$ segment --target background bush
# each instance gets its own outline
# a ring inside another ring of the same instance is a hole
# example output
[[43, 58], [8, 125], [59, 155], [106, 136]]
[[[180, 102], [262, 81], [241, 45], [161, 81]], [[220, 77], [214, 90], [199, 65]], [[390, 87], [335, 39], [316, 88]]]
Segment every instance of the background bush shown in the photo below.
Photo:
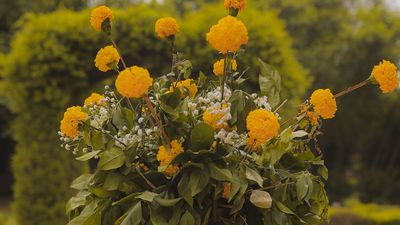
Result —
[[[66, 107], [72, 105], [80, 105], [83, 99], [93, 90], [101, 91], [102, 87], [113, 79], [115, 75], [101, 73], [93, 66], [93, 60], [98, 49], [108, 43], [104, 36], [93, 31], [88, 25], [89, 11], [77, 13], [64, 10], [46, 15], [27, 15], [19, 22], [20, 26], [11, 45], [11, 50], [1, 62], [0, 94], [5, 98], [5, 102], [15, 115], [12, 125], [12, 136], [17, 143], [15, 156], [13, 157], [15, 212], [16, 218], [20, 225], [64, 225], [66, 221], [64, 214], [65, 201], [70, 194], [69, 184], [81, 167], [73, 162], [71, 153], [60, 150], [57, 134], [60, 119]], [[251, 44], [243, 57], [243, 62], [248, 62], [253, 70], [252, 74], [256, 74], [256, 62], [253, 56], [259, 56], [277, 66], [282, 73], [285, 87], [284, 93], [285, 97], [295, 97], [300, 98], [307, 86], [307, 73], [295, 59], [290, 46], [290, 39], [284, 30], [283, 25], [273, 13], [263, 13], [250, 10], [243, 16], [249, 28], [251, 41], [262, 44], [263, 48], [257, 47]], [[149, 68], [150, 72], [155, 76], [168, 70], [170, 61], [170, 51], [167, 43], [155, 37], [153, 30], [155, 20], [161, 16], [160, 12], [142, 5], [122, 11], [116, 11], [115, 37], [127, 62]], [[179, 45], [189, 57], [194, 52], [193, 64], [198, 68], [211, 68], [211, 57], [214, 61], [215, 54], [205, 43], [205, 34], [209, 27], [217, 21], [217, 14], [212, 13], [214, 6], [210, 6], [204, 10], [188, 16], [182, 25], [182, 33], [178, 35]], [[223, 11], [218, 4], [218, 11]], [[192, 43], [201, 43], [199, 46]]]
[[[269, 4], [260, 4], [260, 8], [271, 8], [277, 10], [279, 17], [286, 22], [288, 31], [293, 38], [294, 47], [298, 50], [298, 58], [302, 64], [309, 69], [314, 78], [313, 89], [330, 87], [336, 92], [344, 89], [350, 85], [363, 80], [370, 75], [373, 66], [383, 59], [390, 60], [398, 64], [400, 52], [400, 18], [398, 11], [392, 10], [382, 1], [311, 0], [271, 0]], [[327, 184], [328, 194], [332, 201], [338, 201], [356, 195], [363, 201], [370, 202], [389, 202], [395, 204], [400, 204], [400, 196], [398, 192], [400, 185], [400, 140], [397, 136], [400, 132], [400, 127], [394, 124], [400, 124], [400, 103], [397, 92], [389, 95], [382, 95], [376, 86], [362, 89], [351, 95], [339, 99], [337, 116], [333, 119], [325, 122], [323, 127], [324, 135], [319, 139], [330, 173], [330, 177]]]

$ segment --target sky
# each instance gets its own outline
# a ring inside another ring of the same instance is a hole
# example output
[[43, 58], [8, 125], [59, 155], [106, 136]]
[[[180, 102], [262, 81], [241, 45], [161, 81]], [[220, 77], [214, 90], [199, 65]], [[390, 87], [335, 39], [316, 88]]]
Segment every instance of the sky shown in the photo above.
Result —
[[395, 8], [400, 8], [400, 0], [386, 0], [387, 4], [390, 6], [397, 7]]

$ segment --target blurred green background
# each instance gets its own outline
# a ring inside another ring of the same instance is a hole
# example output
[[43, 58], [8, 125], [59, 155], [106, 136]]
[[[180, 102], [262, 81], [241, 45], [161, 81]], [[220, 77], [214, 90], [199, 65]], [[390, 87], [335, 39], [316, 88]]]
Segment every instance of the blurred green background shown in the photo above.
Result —
[[[116, 76], [100, 73], [94, 66], [93, 60], [98, 49], [108, 44], [107, 39], [90, 28], [89, 23], [90, 8], [100, 4], [112, 6], [115, 12], [114, 35], [126, 59], [130, 63], [147, 67], [154, 76], [162, 74], [168, 70], [170, 59], [168, 44], [158, 39], [154, 34], [153, 27], [156, 19], [165, 15], [172, 15], [180, 21], [182, 31], [177, 38], [178, 49], [193, 61], [195, 77], [201, 68], [204, 73], [210, 75], [212, 64], [219, 56], [206, 43], [205, 34], [221, 15], [225, 14], [221, 0], [170, 0], [158, 1], [122, 0], [0, 0], [0, 224], [41, 225], [66, 225], [64, 210], [65, 201], [72, 194], [68, 184], [82, 169], [80, 164], [74, 162], [70, 153], [60, 150], [57, 133], [59, 121], [65, 108], [70, 105], [79, 104], [92, 91], [102, 91], [102, 87]], [[384, 58], [400, 64], [400, 9], [398, 1], [368, 0], [249, 0], [249, 7], [239, 16], [249, 28], [250, 41], [238, 64], [249, 66], [249, 88], [254, 88], [258, 69], [256, 56], [279, 68], [284, 82], [284, 97], [288, 99], [292, 108], [308, 96], [313, 89], [328, 87], [337, 92], [369, 76], [372, 66]], [[398, 92], [383, 96], [377, 87], [369, 87], [338, 100], [339, 110], [334, 120], [325, 121], [320, 142], [330, 174], [327, 189], [332, 205], [331, 224], [350, 225], [400, 224], [400, 177], [400, 101]]]

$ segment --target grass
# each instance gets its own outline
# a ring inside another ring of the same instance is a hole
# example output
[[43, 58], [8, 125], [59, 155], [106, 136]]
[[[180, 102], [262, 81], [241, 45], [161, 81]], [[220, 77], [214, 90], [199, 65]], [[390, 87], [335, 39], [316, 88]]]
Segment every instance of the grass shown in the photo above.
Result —
[[331, 207], [329, 211], [330, 216], [332, 217], [344, 215], [353, 215], [366, 220], [372, 221], [376, 224], [400, 224], [400, 206], [385, 205], [371, 204], [365, 204], [361, 203], [357, 200], [352, 199], [344, 202], [344, 205], [339, 207]]

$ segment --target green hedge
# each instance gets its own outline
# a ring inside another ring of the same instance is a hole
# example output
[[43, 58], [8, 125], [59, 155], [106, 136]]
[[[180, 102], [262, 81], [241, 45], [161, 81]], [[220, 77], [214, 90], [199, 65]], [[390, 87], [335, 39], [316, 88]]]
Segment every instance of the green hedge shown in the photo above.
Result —
[[[76, 13], [68, 11], [59, 11], [51, 14], [31, 15], [20, 21], [21, 27], [12, 43], [11, 51], [1, 62], [0, 94], [6, 98], [8, 107], [17, 115], [12, 124], [12, 134], [17, 143], [15, 156], [13, 158], [13, 168], [16, 181], [15, 186], [15, 216], [20, 225], [64, 225], [66, 221], [64, 213], [65, 202], [70, 194], [69, 183], [81, 166], [73, 162], [71, 154], [60, 150], [57, 132], [60, 119], [64, 110], [68, 105], [81, 104], [83, 99], [94, 89], [98, 90], [116, 76], [101, 73], [94, 68], [93, 59], [99, 47], [109, 44], [104, 36], [93, 31], [89, 26], [89, 11]], [[307, 86], [307, 74], [294, 58], [294, 54], [290, 47], [290, 40], [282, 24], [272, 12], [259, 12], [249, 9], [243, 17], [249, 28], [251, 42], [241, 62], [249, 62], [255, 75], [255, 55], [277, 66], [282, 73], [286, 92], [285, 96], [302, 95]], [[162, 14], [144, 5], [122, 11], [116, 11], [115, 38], [126, 60], [130, 63], [147, 67], [154, 76], [169, 69], [170, 56], [168, 44], [158, 39], [153, 32], [154, 21]], [[182, 33], [178, 35], [178, 46], [193, 57], [194, 66], [211, 69], [211, 64], [217, 56], [205, 42], [205, 34], [209, 27], [217, 21], [215, 11], [223, 11], [220, 5], [208, 7], [204, 10], [188, 16], [182, 27]]]

